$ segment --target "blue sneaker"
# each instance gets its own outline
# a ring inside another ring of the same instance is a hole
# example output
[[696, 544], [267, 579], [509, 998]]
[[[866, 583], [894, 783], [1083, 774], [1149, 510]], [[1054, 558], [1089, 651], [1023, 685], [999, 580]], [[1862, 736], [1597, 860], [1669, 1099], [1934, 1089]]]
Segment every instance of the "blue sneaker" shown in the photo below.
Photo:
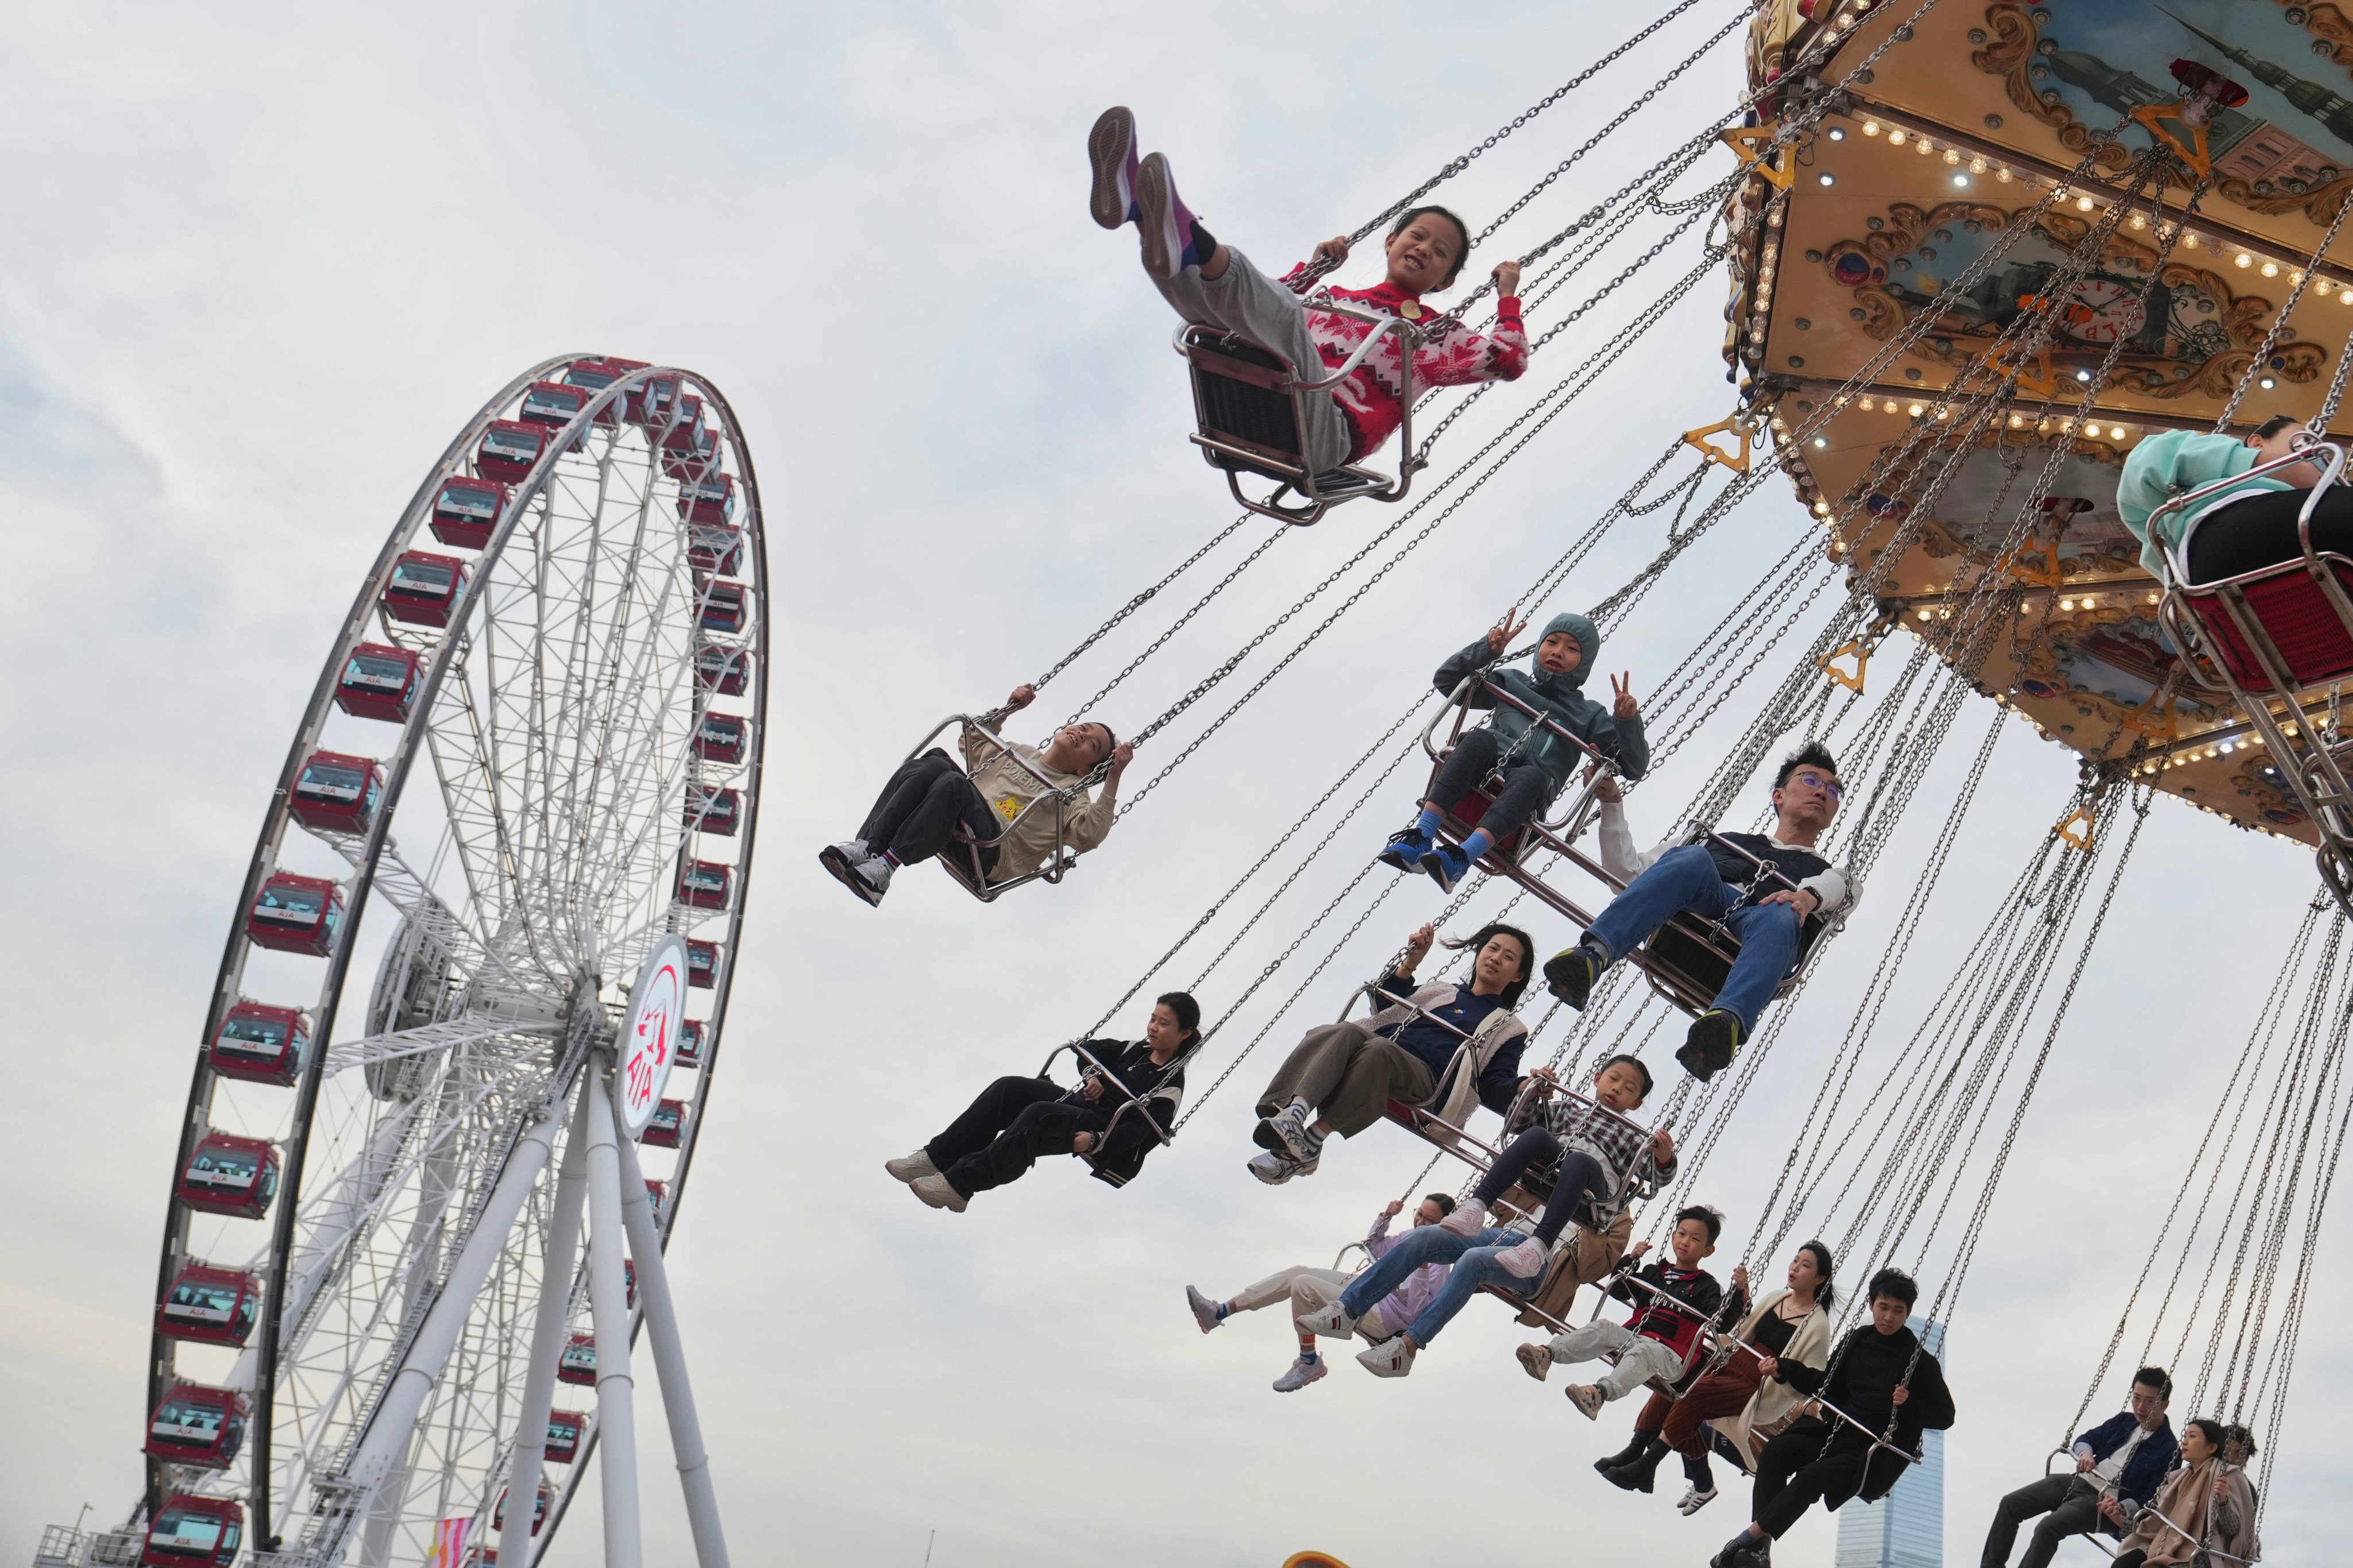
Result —
[[1433, 847], [1433, 841], [1412, 826], [1392, 836], [1377, 857], [1377, 862], [1404, 872], [1409, 872], [1419, 868], [1424, 857]]
[[1444, 890], [1451, 893], [1461, 879], [1470, 872], [1473, 863], [1460, 848], [1451, 844], [1436, 844], [1420, 858], [1419, 865]]

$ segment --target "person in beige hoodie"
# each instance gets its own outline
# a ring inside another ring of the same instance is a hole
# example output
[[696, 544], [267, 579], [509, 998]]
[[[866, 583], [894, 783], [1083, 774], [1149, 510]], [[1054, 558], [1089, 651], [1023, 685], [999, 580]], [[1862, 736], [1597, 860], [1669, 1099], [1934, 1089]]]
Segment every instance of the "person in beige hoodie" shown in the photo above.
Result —
[[[1045, 867], [1063, 847], [1082, 854], [1101, 844], [1115, 821], [1118, 785], [1134, 752], [1101, 721], [1076, 721], [1057, 731], [1043, 749], [989, 739], [982, 731], [997, 731], [1007, 717], [1035, 700], [1034, 686], [1016, 687], [1004, 706], [963, 725], [959, 739], [963, 764], [936, 746], [902, 763], [883, 788], [855, 838], [827, 847], [818, 857], [827, 870], [871, 905], [880, 905], [895, 870], [952, 849], [960, 828], [968, 837], [984, 878], [991, 884], [1013, 880]], [[1091, 797], [1084, 787], [1098, 767], [1103, 770], [1101, 792]], [[1050, 797], [1058, 794], [1068, 801], [1059, 808]]]

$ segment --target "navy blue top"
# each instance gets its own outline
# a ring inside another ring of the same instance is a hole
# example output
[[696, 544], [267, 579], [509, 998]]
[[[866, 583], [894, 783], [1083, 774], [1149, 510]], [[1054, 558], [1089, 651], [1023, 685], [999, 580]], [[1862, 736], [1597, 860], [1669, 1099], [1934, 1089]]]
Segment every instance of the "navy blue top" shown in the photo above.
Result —
[[[2178, 1442], [2167, 1419], [2161, 1418], [2159, 1426], [2144, 1438], [2118, 1479], [2117, 1490], [2132, 1503], [2146, 1504], [2162, 1482], [2178, 1451]], [[2096, 1460], [2106, 1460], [2130, 1437], [2139, 1422], [2126, 1411], [2079, 1435], [2073, 1445], [2090, 1448]]]
[[[1417, 1015], [1377, 1032], [1409, 1052], [1430, 1068], [1434, 1079], [1441, 1079], [1464, 1040], [1451, 1031]], [[1482, 1104], [1501, 1114], [1508, 1111], [1518, 1089], [1522, 1036], [1498, 1049], [1476, 1085]], [[1499, 996], [1473, 994], [1469, 988], [1457, 986], [1453, 1001], [1425, 1010], [1468, 1036], [1503, 1005]], [[1380, 984], [1381, 991], [1403, 1002], [1423, 983], [1392, 971]]]

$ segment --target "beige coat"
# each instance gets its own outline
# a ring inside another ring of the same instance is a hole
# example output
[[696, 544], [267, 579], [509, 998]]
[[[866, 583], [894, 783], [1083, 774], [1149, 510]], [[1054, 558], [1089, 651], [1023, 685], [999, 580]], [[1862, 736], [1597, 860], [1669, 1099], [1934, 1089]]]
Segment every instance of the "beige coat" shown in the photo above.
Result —
[[[990, 873], [990, 881], [1006, 881], [1038, 869], [1054, 851], [1056, 807], [1049, 802], [1022, 816], [1023, 807], [1049, 792], [1031, 773], [967, 727], [959, 738], [971, 782], [1010, 829], [999, 843], [997, 861]], [[1069, 848], [1082, 852], [1095, 848], [1109, 833], [1115, 815], [1113, 807], [1082, 792], [1064, 808], [1062, 841]], [[1039, 749], [1009, 742], [1007, 747], [1059, 790], [1078, 784], [1082, 778], [1047, 766]]]
[[[1786, 1383], [1767, 1379], [1744, 1410], [1736, 1415], [1715, 1419], [1710, 1424], [1746, 1456], [1751, 1469], [1767, 1439], [1800, 1408], [1808, 1396]], [[1781, 1358], [1818, 1370], [1827, 1367], [1831, 1312], [1819, 1307], [1799, 1322]], [[1736, 1339], [1746, 1342], [1766, 1314], [1773, 1310], [1792, 1293], [1784, 1289], [1764, 1296], [1733, 1332]]]
[[1555, 1250], [1546, 1277], [1532, 1299], [1530, 1310], [1523, 1311], [1516, 1321], [1530, 1327], [1547, 1327], [1546, 1318], [1566, 1323], [1577, 1292], [1581, 1286], [1600, 1284], [1618, 1265], [1629, 1246], [1632, 1219], [1630, 1212], [1620, 1212], [1605, 1232], [1596, 1232], [1581, 1225], [1573, 1226]]
[[[2137, 1548], [2145, 1552], [2147, 1565], [2187, 1563], [2199, 1551], [2198, 1543], [2205, 1540], [2219, 1462], [2211, 1457], [2194, 1467], [2178, 1470], [2160, 1487], [2137, 1524], [2120, 1540], [2118, 1552]], [[2159, 1522], [2151, 1513], [2161, 1515], [2179, 1530]], [[2230, 1544], [2217, 1541], [2213, 1544], [2230, 1550]]]

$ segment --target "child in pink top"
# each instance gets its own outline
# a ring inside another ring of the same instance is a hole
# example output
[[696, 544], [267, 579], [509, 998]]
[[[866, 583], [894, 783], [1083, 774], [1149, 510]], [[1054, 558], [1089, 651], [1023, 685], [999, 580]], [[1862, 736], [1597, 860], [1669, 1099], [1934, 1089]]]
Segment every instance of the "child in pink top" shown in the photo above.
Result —
[[[1165, 155], [1136, 156], [1134, 115], [1118, 106], [1100, 116], [1090, 135], [1092, 216], [1107, 229], [1137, 222], [1145, 269], [1175, 310], [1187, 320], [1244, 338], [1288, 360], [1302, 378], [1317, 379], [1344, 364], [1372, 330], [1370, 323], [1306, 303], [1301, 297], [1316, 280], [1303, 264], [1277, 282], [1213, 236], [1176, 195]], [[1397, 221], [1385, 242], [1388, 277], [1372, 289], [1330, 289], [1331, 298], [1365, 310], [1419, 322], [1440, 316], [1420, 303], [1424, 292], [1451, 287], [1471, 245], [1466, 225], [1442, 205], [1412, 207]], [[1343, 383], [1318, 396], [1303, 438], [1317, 472], [1360, 461], [1384, 445], [1399, 425], [1403, 381], [1398, 340], [1389, 336]], [[1451, 320], [1414, 353], [1413, 375], [1417, 389], [1518, 378], [1525, 369], [1528, 343], [1520, 318], [1518, 263], [1507, 259], [1493, 270], [1499, 296], [1495, 329], [1483, 336]], [[1315, 247], [1317, 259], [1344, 260], [1350, 242], [1341, 236]]]

